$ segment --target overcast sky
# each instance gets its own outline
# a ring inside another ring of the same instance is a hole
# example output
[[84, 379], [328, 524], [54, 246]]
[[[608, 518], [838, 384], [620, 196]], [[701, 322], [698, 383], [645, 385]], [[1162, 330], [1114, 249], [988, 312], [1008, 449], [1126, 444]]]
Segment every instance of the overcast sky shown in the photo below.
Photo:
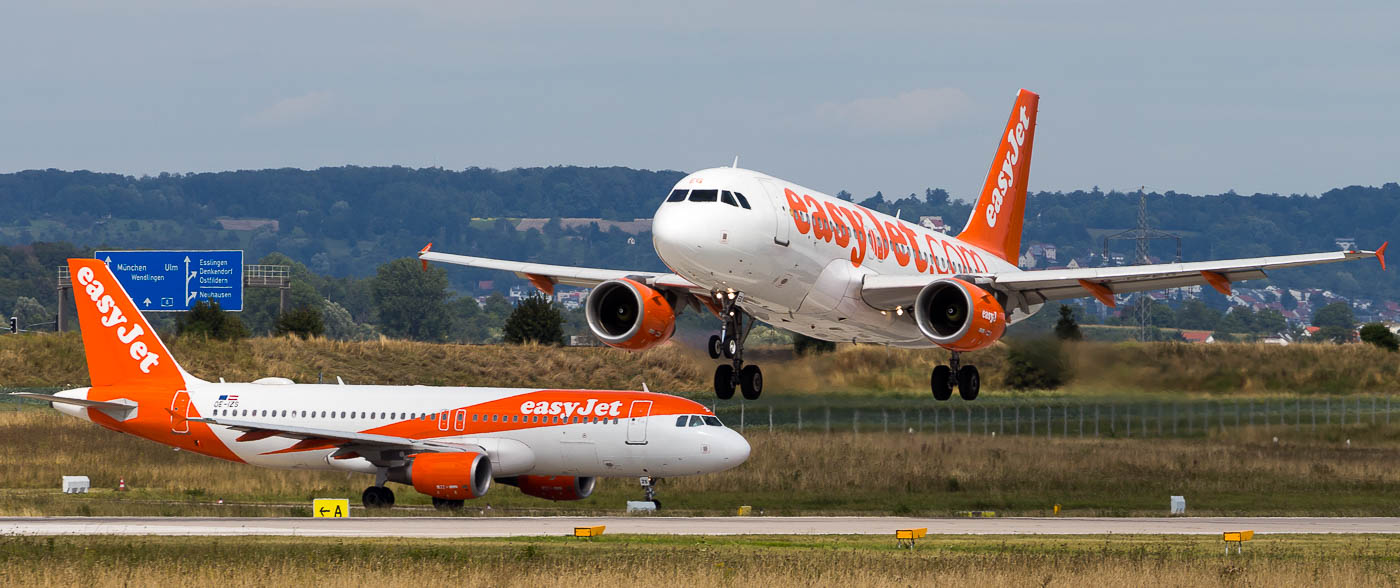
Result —
[[693, 170], [732, 162], [828, 192], [899, 195], [938, 186], [965, 198], [979, 189], [1018, 87], [1042, 94], [1030, 187], [1034, 190], [1110, 189], [1314, 193], [1339, 186], [1397, 181], [1400, 123], [1400, 2], [959, 2], [865, 3], [819, 0], [759, 7], [760, 2], [532, 2], [298, 0], [77, 2], [10, 2], [0, 27], [0, 172], [49, 167], [139, 174], [352, 164], [498, 168], [566, 164]]

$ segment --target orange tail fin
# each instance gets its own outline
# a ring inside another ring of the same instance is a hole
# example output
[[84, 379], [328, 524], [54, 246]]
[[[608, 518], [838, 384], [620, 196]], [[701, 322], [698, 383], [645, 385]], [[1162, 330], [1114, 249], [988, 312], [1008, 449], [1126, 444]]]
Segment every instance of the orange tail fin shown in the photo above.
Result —
[[186, 384], [183, 370], [177, 365], [167, 349], [107, 266], [99, 259], [69, 259], [71, 279], [92, 386], [101, 386], [144, 384], [173, 386], [177, 390]]
[[983, 188], [966, 226], [956, 238], [997, 255], [1014, 264], [1018, 260], [1024, 215], [1027, 185], [1029, 174], [1039, 95], [1022, 88], [1018, 94], [1005, 131]]

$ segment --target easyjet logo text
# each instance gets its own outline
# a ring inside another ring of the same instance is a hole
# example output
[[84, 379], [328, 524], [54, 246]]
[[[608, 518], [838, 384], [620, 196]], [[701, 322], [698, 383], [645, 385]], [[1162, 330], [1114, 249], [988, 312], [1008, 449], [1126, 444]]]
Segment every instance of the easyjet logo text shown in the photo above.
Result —
[[849, 258], [853, 266], [860, 267], [869, 256], [883, 261], [893, 254], [894, 262], [901, 266], [913, 266], [917, 272], [935, 274], [954, 274], [988, 272], [988, 266], [976, 251], [958, 243], [943, 240], [899, 220], [882, 220], [867, 208], [820, 200], [810, 195], [784, 188], [785, 195], [794, 225], [802, 235], [811, 234], [814, 238], [843, 248], [850, 247]]
[[107, 293], [105, 285], [96, 279], [93, 270], [89, 267], [80, 267], [77, 274], [77, 280], [91, 301], [95, 303], [97, 310], [101, 314], [100, 323], [110, 329], [114, 328], [117, 339], [123, 344], [128, 346], [127, 351], [132, 360], [140, 362], [139, 367], [143, 373], [150, 373], [152, 367], [159, 364], [160, 357], [150, 350], [148, 344], [137, 339], [146, 334], [141, 324], [128, 324], [128, 318], [118, 306], [115, 299]]
[[583, 416], [616, 417], [620, 415], [620, 411], [623, 401], [601, 402], [597, 399], [588, 399], [586, 403], [557, 401], [524, 401], [520, 407], [521, 413], [531, 415], [560, 415], [567, 417], [575, 415]]
[[997, 184], [991, 195], [991, 200], [984, 211], [988, 228], [995, 227], [1006, 194], [1016, 183], [1016, 167], [1019, 161], [1020, 152], [1025, 140], [1025, 134], [1030, 124], [1028, 112], [1026, 106], [1021, 106], [1019, 110], [1019, 120], [1014, 129], [1009, 129], [1006, 138], [1008, 148], [1002, 162], [1002, 166], [997, 179]]

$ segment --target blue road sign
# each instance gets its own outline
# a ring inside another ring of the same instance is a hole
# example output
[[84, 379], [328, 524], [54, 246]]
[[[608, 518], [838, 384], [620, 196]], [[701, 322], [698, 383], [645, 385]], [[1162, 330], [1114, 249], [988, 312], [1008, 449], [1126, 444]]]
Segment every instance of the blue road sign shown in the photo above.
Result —
[[120, 283], [142, 311], [186, 311], [200, 300], [217, 302], [223, 311], [241, 311], [243, 306], [243, 251], [97, 251], [95, 257], [106, 263]]

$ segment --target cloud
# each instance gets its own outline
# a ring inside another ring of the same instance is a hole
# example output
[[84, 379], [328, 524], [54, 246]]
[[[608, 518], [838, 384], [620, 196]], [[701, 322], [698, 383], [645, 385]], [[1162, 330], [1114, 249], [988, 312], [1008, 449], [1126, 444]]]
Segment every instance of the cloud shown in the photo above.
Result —
[[862, 98], [842, 103], [822, 103], [815, 108], [815, 116], [824, 123], [844, 127], [857, 132], [889, 133], [928, 131], [969, 111], [972, 103], [968, 95], [958, 88], [931, 88], [911, 90], [889, 97]]
[[245, 116], [242, 121], [246, 126], [265, 127], [279, 127], [297, 123], [319, 116], [327, 111], [333, 101], [332, 93], [321, 91], [315, 91], [299, 96], [282, 99], [263, 109]]

